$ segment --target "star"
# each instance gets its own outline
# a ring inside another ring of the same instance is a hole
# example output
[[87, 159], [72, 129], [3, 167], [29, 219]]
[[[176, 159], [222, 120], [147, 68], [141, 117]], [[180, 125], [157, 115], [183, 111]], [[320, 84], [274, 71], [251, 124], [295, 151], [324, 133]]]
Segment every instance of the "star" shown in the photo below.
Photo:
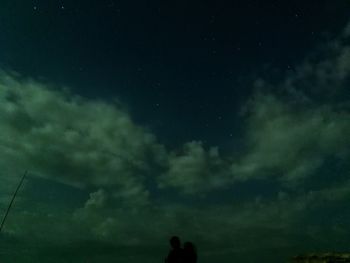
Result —
[[35, 6], [34, 5], [33, 10], [37, 11], [35, 10], [38, 10], [38, 8], [39, 7]]

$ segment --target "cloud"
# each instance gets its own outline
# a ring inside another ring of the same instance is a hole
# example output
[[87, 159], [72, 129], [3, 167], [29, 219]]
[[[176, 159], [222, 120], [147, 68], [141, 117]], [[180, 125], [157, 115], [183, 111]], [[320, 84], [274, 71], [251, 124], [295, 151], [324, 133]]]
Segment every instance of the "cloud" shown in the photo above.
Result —
[[300, 95], [299, 100], [301, 97], [305, 98], [311, 102], [325, 104], [340, 105], [348, 102], [349, 98], [348, 93], [348, 87], [350, 79], [350, 48], [349, 44], [350, 36], [347, 32], [350, 24], [338, 38], [321, 45], [301, 63], [296, 67], [294, 71], [290, 71], [283, 82], [276, 86], [275, 91], [281, 89], [291, 94]]
[[105, 191], [102, 189], [100, 189], [96, 192], [94, 192], [90, 194], [90, 198], [88, 200], [85, 205], [85, 208], [89, 209], [92, 208], [100, 208], [105, 206], [106, 204], [107, 199], [107, 195]]
[[350, 133], [350, 113], [341, 111], [337, 111], [328, 106], [308, 107], [305, 105], [286, 102], [270, 94], [267, 95], [259, 94], [253, 98], [249, 104], [248, 123], [246, 136], [247, 148], [247, 152], [241, 156], [240, 160], [233, 163], [231, 167], [233, 173], [236, 179], [241, 180], [247, 180], [257, 178], [274, 178], [290, 182], [294, 182], [302, 180], [306, 177], [314, 174], [323, 164], [328, 157], [336, 157], [343, 158], [347, 154], [347, 150], [350, 145], [350, 139], [345, 135]]
[[1, 164], [8, 175], [14, 175], [21, 171], [27, 169], [33, 174], [63, 182], [81, 187], [113, 187], [123, 193], [127, 199], [139, 196], [147, 197], [147, 190], [143, 185], [145, 173], [150, 169], [149, 164], [155, 162], [165, 154], [162, 146], [157, 143], [154, 135], [150, 132], [134, 123], [128, 113], [118, 105], [97, 101], [88, 100], [71, 94], [67, 89], [54, 89], [51, 85], [28, 79], [24, 79], [17, 75], [4, 72], [0, 73], [0, 116], [1, 128], [0, 132]]
[[350, 134], [350, 101], [348, 90], [350, 82], [350, 57], [349, 36], [346, 29], [339, 37], [329, 43], [320, 45], [293, 71], [286, 73], [285, 79], [277, 83], [270, 83], [268, 79], [259, 79], [255, 84], [256, 89], [250, 100], [244, 104], [242, 117], [244, 126], [242, 138], [235, 138], [244, 142], [243, 150], [238, 152], [233, 148], [231, 153], [220, 156], [217, 148], [213, 147], [206, 150], [200, 142], [191, 142], [183, 145], [182, 151], [175, 151], [170, 154], [168, 160], [168, 169], [159, 179], [159, 186], [163, 189], [174, 188], [183, 193], [188, 194], [209, 193], [213, 190], [227, 188], [238, 182], [254, 180], [274, 180], [283, 184], [283, 187], [299, 187], [311, 178], [318, 181], [317, 176], [330, 159], [336, 159], [343, 164], [349, 161], [350, 138], [345, 134]]
[[[135, 212], [115, 210], [110, 211], [107, 217], [104, 212], [94, 213], [102, 218], [93, 222], [89, 220], [89, 227], [97, 238], [120, 244], [143, 246], [145, 244], [157, 244], [161, 246], [174, 232], [186, 240], [191, 240], [199, 245], [202, 258], [207, 253], [209, 258], [221, 253], [225, 254], [245, 254], [260, 248], [273, 249], [291, 249], [295, 250], [299, 244], [302, 249], [303, 245], [298, 243], [302, 240], [314, 241], [316, 233], [319, 239], [326, 235], [321, 232], [314, 233], [312, 229], [322, 227], [322, 214], [333, 213], [334, 217], [330, 222], [331, 227], [339, 229], [348, 229], [344, 224], [346, 216], [343, 221], [336, 220], [340, 214], [345, 216], [348, 212], [347, 205], [350, 195], [348, 184], [341, 184], [317, 191], [311, 191], [296, 195], [280, 192], [276, 198], [272, 199], [262, 197], [255, 200], [241, 203], [233, 202], [226, 204], [207, 205], [203, 208], [191, 205], [169, 203], [165, 206], [160, 206]], [[315, 214], [320, 215], [319, 221], [314, 219]], [[335, 237], [328, 241], [322, 241], [329, 245]], [[264, 240], [263, 245], [255, 240]], [[337, 203], [338, 208], [333, 207]]]
[[[231, 168], [236, 180], [248, 180], [256, 178], [274, 178], [283, 182], [290, 186], [295, 184], [299, 186], [310, 176], [317, 180], [317, 175], [330, 158], [339, 159], [343, 164], [349, 161], [350, 156], [349, 152], [350, 140], [347, 135], [350, 131], [350, 101], [348, 90], [348, 86], [350, 82], [350, 57], [349, 36], [346, 29], [338, 38], [320, 46], [295, 69], [287, 74], [285, 80], [278, 84], [273, 84], [266, 80], [259, 79], [256, 86], [257, 91], [244, 108], [245, 118], [247, 123], [245, 137], [247, 148], [238, 160], [234, 161]], [[335, 175], [328, 180], [334, 180]]]
[[159, 178], [159, 184], [160, 188], [171, 187], [177, 188], [187, 194], [192, 194], [200, 192], [203, 192], [224, 186], [228, 165], [227, 167], [219, 154], [218, 149], [213, 147], [206, 151], [201, 142], [193, 141], [184, 145], [181, 153], [173, 153], [169, 155], [168, 168], [167, 172]]
[[193, 142], [185, 144], [181, 152], [174, 152], [169, 155], [167, 172], [159, 177], [159, 186], [163, 189], [169, 187], [173, 187], [186, 194], [208, 193], [213, 190], [226, 188], [240, 181], [259, 180], [265, 179], [276, 180], [288, 187], [300, 186], [310, 177], [314, 177], [331, 157], [346, 163], [349, 158], [350, 138], [345, 134], [350, 134], [350, 112], [341, 110], [331, 105], [319, 105], [309, 104], [304, 101], [297, 101], [280, 98], [270, 93], [264, 94], [258, 92], [245, 106], [245, 132], [244, 137], [245, 147], [242, 152], [231, 155], [220, 156], [217, 148], [211, 148], [207, 151], [200, 142]]

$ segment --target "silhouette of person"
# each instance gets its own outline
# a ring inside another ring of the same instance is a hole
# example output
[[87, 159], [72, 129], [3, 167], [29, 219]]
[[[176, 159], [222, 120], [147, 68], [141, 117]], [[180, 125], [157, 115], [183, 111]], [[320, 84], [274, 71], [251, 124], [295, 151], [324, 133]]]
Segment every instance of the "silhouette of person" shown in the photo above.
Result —
[[191, 242], [185, 242], [183, 252], [183, 263], [196, 263], [197, 261], [197, 253], [195, 245]]
[[183, 263], [183, 250], [181, 247], [181, 243], [179, 237], [175, 236], [172, 236], [170, 240], [170, 244], [172, 248], [169, 253], [166, 259], [165, 260], [166, 263]]

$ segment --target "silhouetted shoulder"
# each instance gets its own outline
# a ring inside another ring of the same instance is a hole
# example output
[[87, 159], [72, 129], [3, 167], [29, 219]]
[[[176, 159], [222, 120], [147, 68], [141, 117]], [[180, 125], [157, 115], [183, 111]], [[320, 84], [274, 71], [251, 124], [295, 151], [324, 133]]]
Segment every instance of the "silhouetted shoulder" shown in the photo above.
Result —
[[167, 262], [170, 263], [182, 263], [183, 261], [184, 256], [184, 252], [182, 248], [178, 248], [180, 249], [174, 249], [170, 251], [168, 256], [167, 258]]
[[196, 263], [197, 261], [197, 250], [195, 246], [192, 242], [187, 242], [184, 244], [183, 255], [183, 263]]

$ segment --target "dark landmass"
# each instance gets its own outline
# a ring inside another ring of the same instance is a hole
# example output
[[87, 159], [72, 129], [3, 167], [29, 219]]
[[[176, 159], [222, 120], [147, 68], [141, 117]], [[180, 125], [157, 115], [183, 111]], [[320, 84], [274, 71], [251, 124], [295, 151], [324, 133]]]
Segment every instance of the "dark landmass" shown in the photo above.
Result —
[[320, 253], [315, 253], [313, 254], [299, 255], [292, 258], [292, 263], [338, 263], [342, 262], [342, 263], [346, 262], [346, 263], [350, 262], [350, 253], [324, 253], [318, 254]]

